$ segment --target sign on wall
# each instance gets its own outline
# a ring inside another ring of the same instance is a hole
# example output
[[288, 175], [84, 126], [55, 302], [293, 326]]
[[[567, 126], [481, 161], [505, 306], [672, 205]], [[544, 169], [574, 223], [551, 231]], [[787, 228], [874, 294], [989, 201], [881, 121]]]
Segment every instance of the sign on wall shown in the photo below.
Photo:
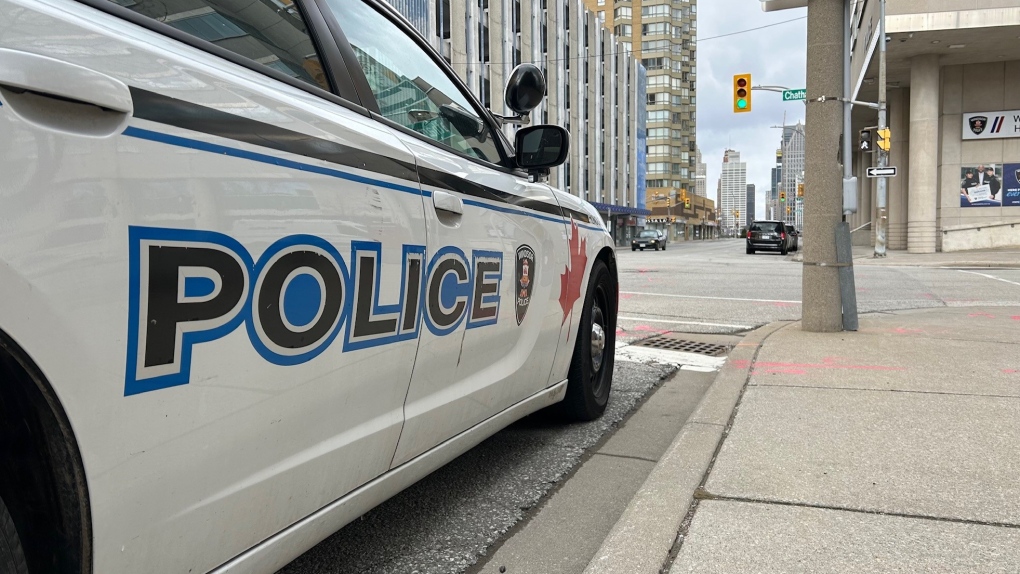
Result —
[[1011, 111], [979, 112], [963, 114], [962, 139], [966, 140], [985, 139], [996, 139], [1020, 137], [1020, 109]]
[[1020, 163], [995, 164], [991, 163], [983, 163], [978, 165], [964, 166], [961, 169], [960, 200], [961, 207], [1020, 207]]

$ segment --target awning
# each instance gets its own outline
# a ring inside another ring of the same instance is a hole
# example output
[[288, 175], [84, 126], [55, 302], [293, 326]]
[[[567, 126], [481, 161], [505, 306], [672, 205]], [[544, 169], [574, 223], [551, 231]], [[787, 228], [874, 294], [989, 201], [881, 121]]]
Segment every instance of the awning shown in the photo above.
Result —
[[592, 205], [601, 213], [620, 214], [634, 215], [643, 216], [650, 215], [651, 211], [646, 209], [624, 206], [593, 202], [588, 202]]

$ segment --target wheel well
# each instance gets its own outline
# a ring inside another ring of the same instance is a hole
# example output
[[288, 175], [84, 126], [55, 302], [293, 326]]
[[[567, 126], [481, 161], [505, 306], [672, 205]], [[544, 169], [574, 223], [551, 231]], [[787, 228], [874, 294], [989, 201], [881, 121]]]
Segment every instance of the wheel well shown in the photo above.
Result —
[[88, 574], [91, 570], [91, 525], [87, 487], [81, 457], [68, 420], [53, 391], [39, 370], [12, 339], [0, 330], [0, 469], [0, 493], [12, 516], [25, 553], [30, 573], [63, 572]]
[[612, 303], [614, 307], [611, 314], [612, 320], [612, 327], [616, 329], [616, 317], [619, 307], [619, 282], [615, 254], [613, 250], [609, 247], [604, 247], [595, 258], [604, 262], [607, 266], [613, 279], [615, 290], [615, 297]]

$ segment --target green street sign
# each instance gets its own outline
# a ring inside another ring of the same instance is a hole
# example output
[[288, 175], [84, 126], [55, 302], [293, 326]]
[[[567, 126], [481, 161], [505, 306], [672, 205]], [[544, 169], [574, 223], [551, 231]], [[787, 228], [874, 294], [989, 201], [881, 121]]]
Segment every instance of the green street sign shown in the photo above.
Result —
[[798, 90], [787, 90], [783, 91], [783, 101], [797, 101], [806, 99], [806, 89], [800, 89]]

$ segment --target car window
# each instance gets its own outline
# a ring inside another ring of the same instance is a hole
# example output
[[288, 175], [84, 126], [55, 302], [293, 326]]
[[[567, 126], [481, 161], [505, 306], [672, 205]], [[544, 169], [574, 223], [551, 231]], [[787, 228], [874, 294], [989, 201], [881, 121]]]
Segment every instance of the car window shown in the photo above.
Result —
[[322, 64], [302, 18], [295, 5], [268, 0], [252, 0], [245, 2], [230, 0], [110, 0], [111, 2], [158, 21], [292, 77], [330, 91], [330, 87]]
[[782, 232], [783, 230], [782, 225], [784, 224], [777, 222], [754, 222], [751, 226], [751, 231], [768, 232]]
[[644, 238], [654, 238], [658, 236], [658, 233], [655, 231], [642, 231], [639, 236], [639, 237]]
[[458, 151], [491, 162], [501, 161], [498, 149], [489, 127], [475, 111], [469, 101], [443, 69], [409, 36], [386, 17], [360, 0], [327, 0], [326, 4], [334, 14], [356, 55], [378, 104], [383, 117]]

